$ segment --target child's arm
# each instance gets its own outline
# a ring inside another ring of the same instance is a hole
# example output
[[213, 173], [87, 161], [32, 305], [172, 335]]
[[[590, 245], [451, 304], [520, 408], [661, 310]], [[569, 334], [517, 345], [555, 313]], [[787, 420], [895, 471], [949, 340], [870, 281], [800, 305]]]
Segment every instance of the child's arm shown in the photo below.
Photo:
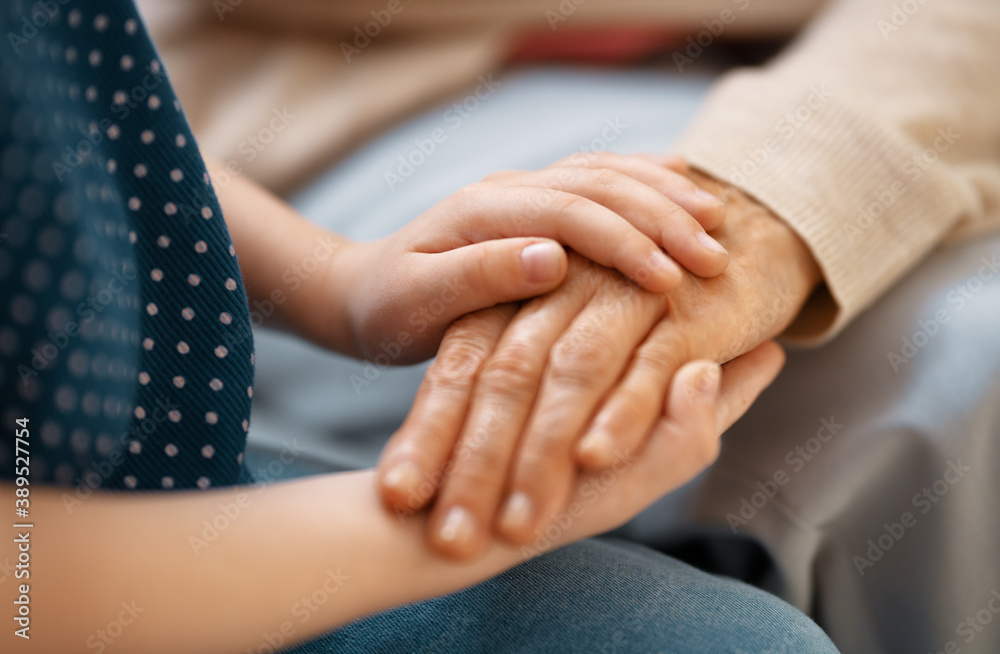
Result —
[[[373, 471], [321, 476], [264, 487], [246, 486], [209, 491], [139, 494], [96, 492], [79, 503], [73, 488], [31, 487], [30, 502], [33, 523], [26, 551], [28, 576], [10, 576], [0, 584], [0, 602], [12, 608], [22, 593], [29, 598], [30, 641], [17, 637], [11, 620], [0, 636], [0, 650], [12, 652], [90, 652], [114, 643], [110, 651], [154, 653], [221, 654], [285, 648], [377, 611], [465, 588], [537, 554], [493, 542], [475, 562], [458, 564], [434, 555], [425, 543], [426, 518], [418, 514], [403, 520], [384, 510], [376, 496]], [[719, 435], [773, 378], [781, 364], [780, 349], [768, 344], [724, 371], [720, 390], [696, 391], [693, 386], [708, 362], [694, 362], [681, 371], [670, 402], [670, 417], [661, 421], [651, 440], [649, 456], [622, 468], [616, 485], [594, 501], [586, 490], [598, 477], [582, 477], [576, 491], [584, 509], [553, 545], [560, 546], [619, 525], [664, 493], [687, 481], [708, 464]], [[16, 534], [0, 548], [0, 557], [14, 564], [20, 559]], [[15, 485], [0, 482], [0, 498], [14, 498]], [[673, 461], [665, 470], [661, 460]]]

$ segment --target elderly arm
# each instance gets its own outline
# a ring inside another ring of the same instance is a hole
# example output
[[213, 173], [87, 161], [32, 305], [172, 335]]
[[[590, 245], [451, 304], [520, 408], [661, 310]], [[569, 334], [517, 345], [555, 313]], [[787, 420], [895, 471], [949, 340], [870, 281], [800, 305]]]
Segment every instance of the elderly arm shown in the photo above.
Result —
[[676, 146], [698, 168], [747, 192], [785, 220], [803, 238], [822, 269], [825, 285], [811, 300], [786, 335], [813, 342], [832, 337], [958, 227], [970, 231], [1000, 228], [1000, 81], [996, 73], [1000, 65], [1000, 4], [975, 0], [900, 2], [894, 0], [838, 0], [785, 52], [766, 68], [737, 70], [719, 82], [698, 116]]

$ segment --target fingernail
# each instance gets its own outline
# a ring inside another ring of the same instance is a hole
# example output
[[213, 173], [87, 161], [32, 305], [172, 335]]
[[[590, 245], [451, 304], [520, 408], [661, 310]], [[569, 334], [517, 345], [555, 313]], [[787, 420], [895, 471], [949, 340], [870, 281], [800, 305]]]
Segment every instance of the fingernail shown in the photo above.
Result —
[[500, 526], [502, 531], [512, 532], [523, 531], [529, 524], [532, 517], [532, 502], [529, 496], [522, 492], [518, 491], [511, 495], [505, 505], [500, 520]]
[[447, 513], [443, 523], [438, 533], [440, 540], [445, 543], [460, 545], [466, 543], [473, 538], [475, 531], [475, 522], [470, 512], [462, 506], [453, 506]]
[[681, 270], [677, 263], [660, 250], [656, 250], [651, 255], [648, 261], [650, 267], [654, 270], [662, 271], [666, 275], [677, 276], [681, 274]]
[[717, 393], [721, 376], [721, 367], [717, 364], [712, 364], [705, 367], [699, 375], [694, 384], [696, 390], [701, 394], [707, 396], [713, 396]]
[[529, 245], [522, 249], [520, 257], [525, 279], [530, 282], [539, 283], [550, 281], [558, 277], [564, 253], [561, 246], [554, 242], [544, 241]]
[[701, 188], [696, 188], [695, 192], [695, 196], [701, 200], [706, 202], [715, 204], [720, 205], [724, 205], [721, 199], [705, 190]]
[[383, 476], [383, 486], [401, 490], [408, 490], [414, 488], [419, 484], [421, 476], [420, 469], [411, 462], [407, 461], [395, 465]]
[[705, 249], [718, 254], [728, 254], [727, 250], [717, 241], [705, 232], [700, 232], [696, 235], [696, 239]]
[[602, 462], [609, 461], [613, 454], [613, 441], [610, 434], [602, 429], [595, 429], [587, 434], [580, 443], [579, 450], [581, 454], [596, 462]]

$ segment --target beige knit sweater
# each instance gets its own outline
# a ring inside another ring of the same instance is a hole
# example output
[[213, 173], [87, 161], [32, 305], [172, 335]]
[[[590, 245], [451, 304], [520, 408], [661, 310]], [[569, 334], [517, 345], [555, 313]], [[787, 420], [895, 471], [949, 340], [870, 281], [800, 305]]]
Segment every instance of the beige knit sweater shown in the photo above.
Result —
[[[939, 244], [951, 237], [1000, 228], [1000, 3], [989, 0], [836, 0], [823, 6], [815, 0], [355, 0], [226, 0], [165, 3], [146, 0], [141, 4], [202, 146], [223, 159], [234, 157], [237, 143], [256, 131], [274, 108], [286, 107], [296, 115], [294, 127], [245, 167], [247, 173], [282, 193], [295, 187], [380, 130], [501, 65], [514, 36], [613, 24], [662, 25], [695, 35], [720, 19], [727, 23], [719, 39], [800, 34], [782, 56], [764, 68], [739, 69], [724, 76], [676, 148], [700, 168], [752, 194], [786, 220], [809, 244], [825, 275], [826, 286], [808, 305], [788, 335], [813, 343], [831, 337]], [[356, 45], [356, 30], [387, 9], [399, 9], [371, 42], [349, 57], [342, 44]]]

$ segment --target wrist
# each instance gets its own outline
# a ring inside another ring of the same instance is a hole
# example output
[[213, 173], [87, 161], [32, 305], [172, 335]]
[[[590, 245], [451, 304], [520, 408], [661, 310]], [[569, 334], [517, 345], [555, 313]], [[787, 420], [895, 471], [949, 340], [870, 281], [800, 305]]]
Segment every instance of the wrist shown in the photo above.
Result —
[[823, 281], [822, 272], [808, 245], [788, 223], [764, 205], [741, 190], [698, 171], [692, 170], [687, 175], [698, 185], [726, 202], [727, 214], [724, 230], [728, 235], [739, 240], [748, 239], [747, 247], [758, 253], [754, 255], [772, 270], [781, 274], [780, 283], [789, 295], [799, 299], [797, 309], [801, 306]]
[[349, 241], [341, 241], [333, 253], [314, 274], [304, 281], [301, 296], [305, 301], [297, 308], [298, 323], [295, 330], [302, 337], [317, 345], [344, 355], [358, 357], [362, 349], [358, 326], [363, 324], [363, 317], [359, 315], [364, 306], [365, 286], [363, 282], [370, 269], [369, 263], [374, 244]]

